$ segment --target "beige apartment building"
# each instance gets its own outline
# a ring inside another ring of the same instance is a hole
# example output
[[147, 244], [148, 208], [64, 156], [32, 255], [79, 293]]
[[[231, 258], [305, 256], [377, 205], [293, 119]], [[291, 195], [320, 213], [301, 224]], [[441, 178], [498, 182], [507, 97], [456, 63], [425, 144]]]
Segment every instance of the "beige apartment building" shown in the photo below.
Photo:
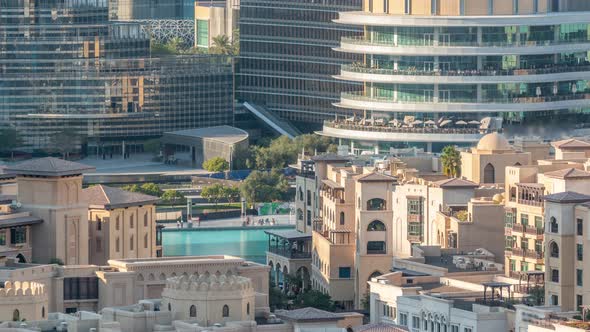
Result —
[[32, 228], [32, 236], [34, 240], [32, 259], [40, 263], [49, 263], [53, 261], [60, 261], [68, 265], [81, 265], [88, 264], [89, 259], [88, 242], [88, 205], [82, 198], [82, 173], [94, 170], [94, 167], [50, 157], [31, 160], [6, 168], [6, 172], [15, 174], [18, 189], [17, 200], [23, 211], [29, 211], [34, 216], [44, 221]]
[[581, 310], [581, 306], [587, 305], [590, 298], [590, 274], [586, 261], [590, 254], [590, 241], [587, 235], [590, 230], [590, 195], [569, 191], [548, 195], [544, 197], [545, 207], [545, 263], [546, 267], [545, 278], [545, 293], [546, 303], [555, 306], [560, 306], [563, 311], [576, 311]]
[[155, 204], [160, 198], [102, 185], [96, 185], [82, 190], [83, 199], [89, 204], [88, 214], [90, 251], [89, 264], [104, 265], [111, 259], [132, 258], [148, 258], [161, 256], [161, 235], [156, 226], [156, 219]]

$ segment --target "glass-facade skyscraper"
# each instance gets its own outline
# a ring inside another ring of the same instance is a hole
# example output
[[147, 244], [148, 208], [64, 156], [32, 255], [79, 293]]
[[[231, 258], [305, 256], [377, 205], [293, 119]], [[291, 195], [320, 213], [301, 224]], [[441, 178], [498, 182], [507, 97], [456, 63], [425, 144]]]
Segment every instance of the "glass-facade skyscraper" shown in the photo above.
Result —
[[549, 138], [566, 133], [576, 126], [582, 126], [590, 121], [590, 2], [584, 0], [365, 0], [361, 11], [341, 12], [336, 22], [345, 26], [355, 25], [364, 31], [361, 36], [343, 37], [338, 50], [343, 53], [361, 56], [362, 62], [341, 65], [340, 80], [362, 84], [362, 90], [354, 92], [342, 91], [338, 107], [356, 112], [357, 116], [325, 122], [322, 134], [340, 139], [356, 152], [385, 150], [406, 145], [423, 145], [436, 150], [449, 143], [471, 144], [490, 131], [503, 131], [508, 136], [533, 134]]
[[106, 149], [117, 152], [125, 145], [133, 150], [134, 144], [139, 150], [143, 140], [158, 136], [167, 131], [233, 123], [233, 82], [231, 61], [225, 57], [168, 55], [163, 57], [151, 56], [150, 39], [137, 23], [109, 22], [107, 0], [0, 0], [0, 126], [16, 128], [25, 140], [25, 147], [29, 150], [52, 148], [52, 134], [68, 129], [75, 131], [87, 145], [90, 153]]
[[[335, 113], [347, 113], [332, 104], [338, 101], [340, 91], [355, 91], [361, 88], [360, 84], [336, 80], [333, 76], [339, 73], [341, 64], [360, 60], [362, 56], [351, 53], [335, 52], [333, 48], [338, 47], [341, 37], [360, 35], [362, 28], [338, 24], [331, 21], [338, 18], [338, 12], [361, 9], [361, 0], [329, 0], [323, 1], [301, 0], [242, 0], [240, 6], [240, 52], [237, 93], [240, 100], [261, 106], [283, 118], [298, 123], [315, 123], [319, 126], [324, 119], [333, 118]], [[299, 125], [300, 129], [308, 132], [313, 126]]]

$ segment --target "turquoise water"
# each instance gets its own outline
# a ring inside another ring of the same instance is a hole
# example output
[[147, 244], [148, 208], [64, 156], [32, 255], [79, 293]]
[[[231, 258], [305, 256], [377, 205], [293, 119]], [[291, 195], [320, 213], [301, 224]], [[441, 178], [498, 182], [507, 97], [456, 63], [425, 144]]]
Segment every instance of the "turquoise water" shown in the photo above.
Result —
[[209, 230], [203, 229], [190, 231], [172, 230], [163, 232], [163, 250], [164, 256], [216, 255], [223, 254], [236, 256], [256, 262], [265, 264], [266, 260], [266, 252], [268, 245], [268, 236], [263, 231], [270, 229], [286, 229], [285, 228], [270, 228], [260, 229], [256, 228], [236, 229], [217, 229]]

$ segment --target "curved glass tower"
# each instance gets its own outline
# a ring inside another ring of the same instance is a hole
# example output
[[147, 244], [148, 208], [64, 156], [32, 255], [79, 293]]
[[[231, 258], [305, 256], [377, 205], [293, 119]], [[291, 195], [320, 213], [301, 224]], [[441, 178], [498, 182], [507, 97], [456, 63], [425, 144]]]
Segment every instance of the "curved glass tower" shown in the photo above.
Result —
[[363, 91], [356, 93], [343, 92], [337, 106], [355, 111], [357, 116], [326, 122], [322, 134], [347, 140], [361, 149], [385, 148], [407, 143], [415, 144], [422, 143], [435, 150], [448, 143], [473, 143], [489, 131], [504, 131], [508, 136], [534, 133], [545, 136], [558, 134], [588, 120], [587, 112], [590, 108], [590, 63], [588, 58], [590, 41], [590, 3], [582, 0], [364, 0], [363, 11], [341, 13], [337, 23], [364, 27], [364, 35], [356, 38], [342, 38], [338, 51], [363, 55], [363, 61], [341, 66], [340, 79], [363, 83]]
[[52, 148], [52, 134], [68, 129], [75, 131], [91, 150], [118, 152], [124, 145], [133, 150], [134, 145], [140, 150], [142, 140], [160, 135], [166, 131], [232, 123], [232, 75], [231, 64], [227, 59], [195, 56], [170, 56], [159, 58], [150, 56], [150, 40], [138, 24], [109, 22], [107, 0], [0, 0], [0, 126], [13, 126], [22, 134], [28, 150]]

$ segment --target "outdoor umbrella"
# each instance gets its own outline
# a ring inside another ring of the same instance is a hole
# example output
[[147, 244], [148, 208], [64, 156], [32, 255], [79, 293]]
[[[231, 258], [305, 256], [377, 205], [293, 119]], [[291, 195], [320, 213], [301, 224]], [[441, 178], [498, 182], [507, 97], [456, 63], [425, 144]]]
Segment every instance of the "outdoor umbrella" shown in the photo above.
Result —
[[460, 120], [454, 123], [457, 125], [467, 125], [467, 122], [463, 121], [464, 120]]
[[443, 127], [453, 122], [450, 120], [443, 120], [440, 124], [440, 125], [438, 126]]

